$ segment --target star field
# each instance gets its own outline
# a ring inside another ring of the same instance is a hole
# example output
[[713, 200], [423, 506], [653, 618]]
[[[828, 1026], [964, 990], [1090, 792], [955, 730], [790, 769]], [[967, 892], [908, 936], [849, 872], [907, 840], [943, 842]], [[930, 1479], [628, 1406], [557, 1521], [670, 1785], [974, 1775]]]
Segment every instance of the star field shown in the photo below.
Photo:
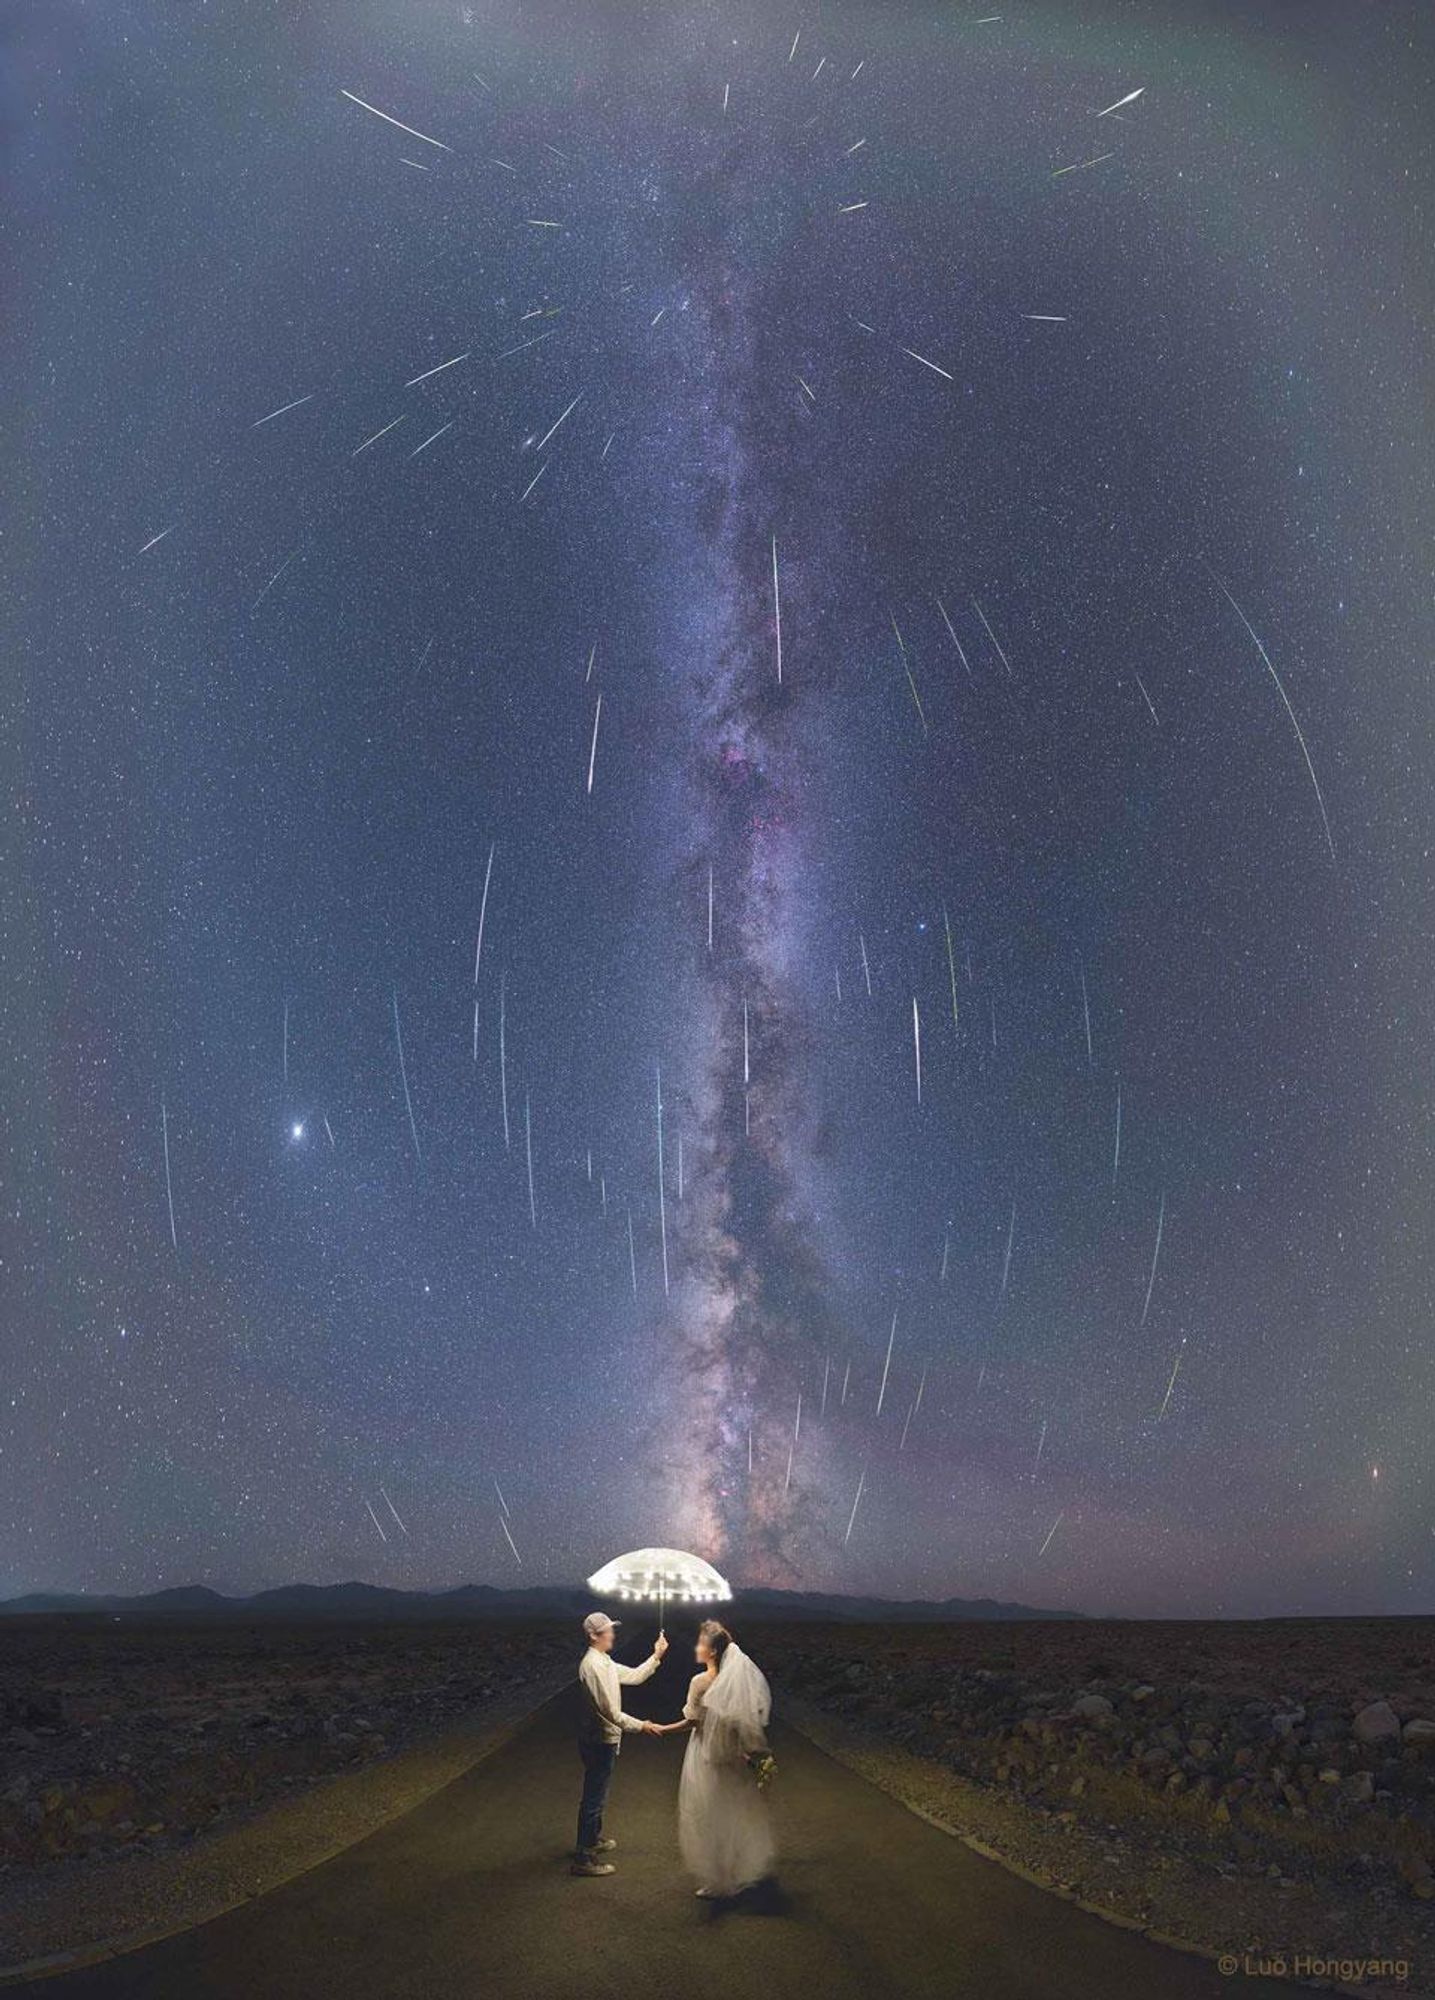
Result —
[[1428, 1610], [1435, 1579], [1432, 1409], [1430, 356], [1431, 22], [1418, 6], [862, 7], [455, 5], [120, 5], [21, 11], [4, 84], [10, 489], [2, 1002], [0, 1593], [364, 1578], [394, 1584], [575, 1582], [627, 1546], [688, 1546], [743, 1583], [1190, 1615]]

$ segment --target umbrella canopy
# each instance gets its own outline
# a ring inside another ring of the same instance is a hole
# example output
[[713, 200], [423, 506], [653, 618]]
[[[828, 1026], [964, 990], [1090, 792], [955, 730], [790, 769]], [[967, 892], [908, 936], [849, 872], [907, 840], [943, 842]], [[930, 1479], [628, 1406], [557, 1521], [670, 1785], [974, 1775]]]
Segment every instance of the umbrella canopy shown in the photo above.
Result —
[[729, 1601], [733, 1594], [727, 1581], [711, 1564], [689, 1553], [668, 1548], [643, 1548], [618, 1556], [587, 1578], [588, 1586], [596, 1595], [639, 1601], [656, 1601], [660, 1603]]

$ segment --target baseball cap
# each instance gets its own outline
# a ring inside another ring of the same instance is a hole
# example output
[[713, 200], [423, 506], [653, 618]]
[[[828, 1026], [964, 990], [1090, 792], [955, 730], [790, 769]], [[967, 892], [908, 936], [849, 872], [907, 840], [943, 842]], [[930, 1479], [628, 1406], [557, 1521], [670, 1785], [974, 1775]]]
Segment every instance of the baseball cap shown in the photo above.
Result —
[[606, 1613], [597, 1610], [587, 1615], [583, 1621], [583, 1631], [591, 1638], [617, 1627], [622, 1622], [611, 1619]]

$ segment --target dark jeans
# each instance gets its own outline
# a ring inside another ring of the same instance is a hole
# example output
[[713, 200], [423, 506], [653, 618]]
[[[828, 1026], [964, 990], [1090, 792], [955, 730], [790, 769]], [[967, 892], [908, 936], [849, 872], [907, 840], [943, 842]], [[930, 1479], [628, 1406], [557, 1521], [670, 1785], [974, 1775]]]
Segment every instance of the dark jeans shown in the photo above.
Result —
[[579, 1749], [585, 1772], [577, 1831], [577, 1850], [579, 1854], [590, 1853], [601, 1836], [603, 1814], [618, 1752], [618, 1745], [580, 1740]]

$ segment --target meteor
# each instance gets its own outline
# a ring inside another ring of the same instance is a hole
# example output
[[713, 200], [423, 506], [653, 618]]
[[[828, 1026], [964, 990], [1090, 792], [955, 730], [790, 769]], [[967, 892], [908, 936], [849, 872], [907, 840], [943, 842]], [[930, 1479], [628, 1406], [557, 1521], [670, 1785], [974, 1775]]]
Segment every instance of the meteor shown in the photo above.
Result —
[[385, 112], [370, 104], [347, 89], [341, 89], [341, 95], [356, 105], [411, 136], [415, 137], [439, 150], [452, 151], [451, 147], [417, 130], [402, 123]]
[[313, 399], [315, 391], [283, 405], [252, 423], [250, 428], [257, 428], [262, 426], [293, 409], [299, 407]]
[[1315, 795], [1329, 852], [1334, 863], [1336, 855], [1325, 803], [1305, 738], [1283, 684], [1265, 648], [1246, 615], [1225, 584], [1207, 562], [1206, 568], [1235, 612], [1255, 646], [1278, 691], [1302, 753]]
[[1005, 653], [992, 628], [981, 606], [973, 598], [972, 603], [1008, 675], [1012, 676], [1012, 669]]
[[586, 794], [591, 795], [593, 785], [595, 760], [602, 700], [602, 694], [600, 690], [596, 700], [590, 749], [590, 756], [587, 773]]
[[427, 370], [406, 382], [403, 387], [411, 387], [423, 382], [470, 358], [471, 351], [467, 351]]
[[945, 608], [941, 600], [938, 597], [935, 601], [947, 630], [957, 651], [962, 664], [969, 678], [974, 678], [966, 655]]
[[876, 1415], [881, 1415], [889, 1373], [897, 1321], [897, 1310], [894, 1309], [881, 1382], [876, 1407]]
[[1118, 1082], [1116, 1091], [1115, 1112], [1115, 1125], [1112, 1172], [1112, 1195], [1114, 1200], [1116, 1194], [1119, 1168], [1121, 1137], [1122, 1098], [1121, 1087]]
[[359, 455], [406, 419], [401, 415], [365, 440], [350, 453], [351, 457]]
[[505, 1150], [510, 1148], [510, 1132], [506, 1078], [506, 971], [500, 977], [499, 1046], [500, 1089]]
[[904, 1448], [912, 1421], [919, 1411], [925, 1387], [926, 1371], [924, 1370], [920, 1380], [916, 1395], [908, 1411], [899, 1442], [899, 1451]]
[[162, 1096], [162, 1126], [165, 1179], [170, 1227], [173, 1247], [176, 1253], [178, 1248], [173, 1201], [170, 1156], [168, 1138], [167, 1109], [166, 1100]]
[[453, 427], [453, 420], [449, 420], [432, 433], [417, 447], [409, 454], [410, 458], [418, 456], [449, 429]]
[[1166, 1198], [1163, 1190], [1161, 1199], [1151, 1265], [1140, 1324], [1144, 1327], [1146, 1323], [1155, 1282], [1163, 1234]]
[[582, 398], [584, 392], [580, 391], [572, 400], [559, 417], [550, 428], [538, 442], [535, 449], [541, 452]]
[[784, 1494], [789, 1490], [795, 1451], [800, 1434], [800, 1425], [802, 1401], [800, 1390], [797, 1399], [796, 1414], [792, 1439], [790, 1443], [784, 1487]]
[[492, 867], [497, 842], [491, 844], [486, 868], [477, 935], [474, 975], [474, 985], [478, 984], [487, 907]]
[[529, 1095], [525, 1090], [525, 1137], [528, 1195], [531, 1227], [536, 1228], [536, 1212], [534, 1187], [531, 1124], [531, 1109]]
[[518, 344], [495, 355], [494, 360], [507, 358], [527, 350], [552, 337], [561, 329], [553, 328]]
[[914, 351], [903, 347], [901, 351], [944, 379], [952, 382], [955, 378], [939, 365]]
[[251, 613], [257, 612], [275, 583], [282, 577], [299, 553], [299, 547], [296, 547], [270, 577], [252, 604]]
[[397, 1051], [406, 1106], [416, 1160], [421, 1163], [422, 1157], [410, 1092], [401, 1032], [396, 986], [392, 991], [392, 1007]]
[[844, 1546], [849, 1542], [857, 1511], [865, 1484], [865, 1474], [866, 1470], [865, 1465], [860, 1475], [858, 1485], [844, 1539]]
[[1051, 177], [1056, 178], [1091, 167], [1115, 156], [1113, 152], [1107, 152], [1087, 160], [1070, 165], [1054, 171]]

